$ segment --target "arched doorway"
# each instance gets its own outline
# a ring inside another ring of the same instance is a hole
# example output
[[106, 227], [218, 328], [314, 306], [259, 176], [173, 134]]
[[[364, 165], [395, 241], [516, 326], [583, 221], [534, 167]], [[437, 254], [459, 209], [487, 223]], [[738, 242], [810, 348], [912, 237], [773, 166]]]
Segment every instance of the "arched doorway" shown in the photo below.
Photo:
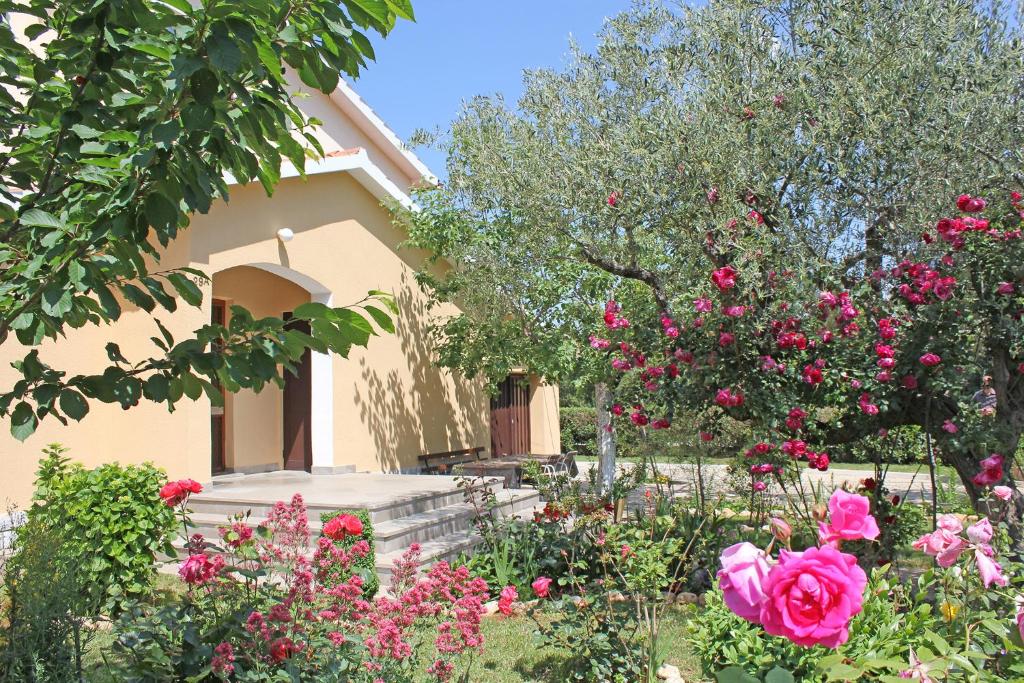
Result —
[[[211, 462], [215, 471], [248, 473], [284, 469], [312, 470], [333, 467], [332, 380], [331, 358], [327, 355], [308, 351], [294, 373], [286, 373], [284, 388], [269, 384], [259, 393], [247, 390], [227, 395], [222, 409], [211, 408]], [[296, 307], [312, 300], [330, 305], [331, 293], [310, 277], [276, 264], [250, 263], [221, 270], [213, 275], [213, 300], [210, 318], [229, 321], [231, 305], [240, 305], [257, 317], [274, 316], [286, 319]]]

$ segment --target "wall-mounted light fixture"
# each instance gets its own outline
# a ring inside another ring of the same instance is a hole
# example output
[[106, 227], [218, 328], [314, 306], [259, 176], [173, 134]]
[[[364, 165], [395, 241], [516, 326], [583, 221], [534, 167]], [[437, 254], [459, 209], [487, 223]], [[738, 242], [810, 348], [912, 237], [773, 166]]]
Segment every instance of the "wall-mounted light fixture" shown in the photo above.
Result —
[[289, 228], [282, 228], [277, 231], [277, 237], [281, 242], [285, 243], [291, 241], [294, 237], [294, 231]]

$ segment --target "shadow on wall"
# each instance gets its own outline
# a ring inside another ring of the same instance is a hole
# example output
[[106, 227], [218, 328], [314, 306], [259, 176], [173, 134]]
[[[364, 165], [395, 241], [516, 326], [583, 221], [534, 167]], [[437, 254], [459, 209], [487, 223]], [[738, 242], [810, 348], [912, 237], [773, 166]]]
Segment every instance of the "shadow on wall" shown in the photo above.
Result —
[[396, 330], [405, 366], [403, 370], [380, 371], [372, 366], [373, 353], [360, 361], [362, 382], [356, 386], [356, 402], [360, 410], [360, 417], [372, 436], [380, 467], [385, 471], [410, 470], [418, 466], [417, 455], [455, 450], [475, 446], [489, 447], [488, 437], [489, 399], [481, 384], [455, 376], [435, 365], [427, 331], [429, 316], [424, 299], [418, 295], [418, 285], [404, 272], [395, 295], [399, 310]]

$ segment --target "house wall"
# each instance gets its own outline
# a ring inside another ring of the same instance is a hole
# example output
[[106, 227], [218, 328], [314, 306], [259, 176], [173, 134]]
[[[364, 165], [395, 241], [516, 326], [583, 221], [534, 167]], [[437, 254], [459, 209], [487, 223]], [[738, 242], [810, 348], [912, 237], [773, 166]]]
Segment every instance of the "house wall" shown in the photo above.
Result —
[[530, 405], [531, 452], [537, 454], [555, 454], [561, 452], [560, 433], [559, 392], [558, 385], [548, 384], [536, 376], [530, 376]]
[[[398, 246], [405, 239], [375, 198], [345, 172], [283, 180], [271, 200], [259, 186], [233, 187], [229, 203], [217, 205], [208, 215], [195, 217], [191, 226], [169, 249], [160, 267], [190, 265], [214, 276], [205, 287], [202, 309], [181, 306], [177, 312], [158, 316], [180, 340], [210, 320], [210, 294], [238, 299], [259, 314], [277, 315], [310, 295], [292, 283], [254, 268], [232, 268], [261, 264], [291, 269], [329, 289], [333, 305], [354, 304], [375, 288], [394, 293], [399, 307], [396, 333], [372, 337], [368, 349], [354, 348], [348, 359], [333, 357], [333, 465], [376, 471], [414, 470], [419, 454], [489, 444], [489, 400], [481, 384], [460, 379], [434, 366], [427, 333], [427, 303], [413, 276], [424, 255]], [[37, 433], [23, 444], [1, 435], [2, 467], [7, 476], [0, 497], [24, 506], [28, 501], [39, 451], [47, 443], [60, 442], [71, 448], [71, 456], [91, 467], [112, 460], [128, 463], [149, 460], [166, 469], [171, 477], [210, 478], [210, 403], [205, 397], [195, 402], [184, 400], [174, 412], [146, 401], [130, 410], [94, 403], [85, 421], [64, 426], [46, 419]], [[43, 361], [78, 372], [100, 370], [108, 364], [103, 345], [116, 340], [128, 358], [142, 358], [157, 352], [148, 339], [158, 331], [147, 313], [129, 309], [117, 324], [70, 331], [67, 339], [42, 345]], [[259, 397], [247, 391], [231, 398], [236, 420], [230, 425], [229, 465], [260, 465], [280, 457], [280, 391], [272, 387]], [[9, 343], [0, 350], [0, 384], [10, 384], [16, 375], [8, 366], [22, 348]], [[291, 227], [296, 237], [286, 244], [275, 238], [281, 227]]]

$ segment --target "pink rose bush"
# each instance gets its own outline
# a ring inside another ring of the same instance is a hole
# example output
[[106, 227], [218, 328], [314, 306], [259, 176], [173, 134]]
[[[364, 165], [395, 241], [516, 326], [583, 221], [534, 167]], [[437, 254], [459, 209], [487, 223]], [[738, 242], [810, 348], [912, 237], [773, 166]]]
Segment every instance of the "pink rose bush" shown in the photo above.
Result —
[[[879, 533], [877, 524], [869, 512], [869, 502], [865, 497], [839, 490], [833, 494], [829, 502], [830, 519], [821, 525], [822, 547], [798, 552], [783, 549], [776, 560], [749, 542], [742, 542], [729, 547], [722, 554], [718, 579], [725, 603], [733, 613], [748, 621], [762, 625], [766, 633], [784, 637], [801, 646], [821, 645], [835, 649], [849, 638], [849, 622], [862, 610], [864, 591], [867, 585], [867, 576], [857, 563], [857, 558], [838, 549], [842, 540], [873, 540]], [[787, 541], [791, 533], [788, 524], [773, 521], [773, 527], [786, 530], [784, 536]]]
[[966, 551], [973, 550], [976, 569], [985, 589], [993, 585], [1004, 587], [1008, 585], [1008, 579], [1002, 572], [1002, 567], [995, 559], [995, 553], [990, 543], [993, 538], [994, 530], [989, 520], [984, 518], [966, 528], [966, 540], [961, 534], [964, 530], [962, 522], [953, 515], [943, 515], [938, 518], [936, 531], [921, 536], [912, 546], [935, 558], [939, 567], [948, 568], [956, 565]]

